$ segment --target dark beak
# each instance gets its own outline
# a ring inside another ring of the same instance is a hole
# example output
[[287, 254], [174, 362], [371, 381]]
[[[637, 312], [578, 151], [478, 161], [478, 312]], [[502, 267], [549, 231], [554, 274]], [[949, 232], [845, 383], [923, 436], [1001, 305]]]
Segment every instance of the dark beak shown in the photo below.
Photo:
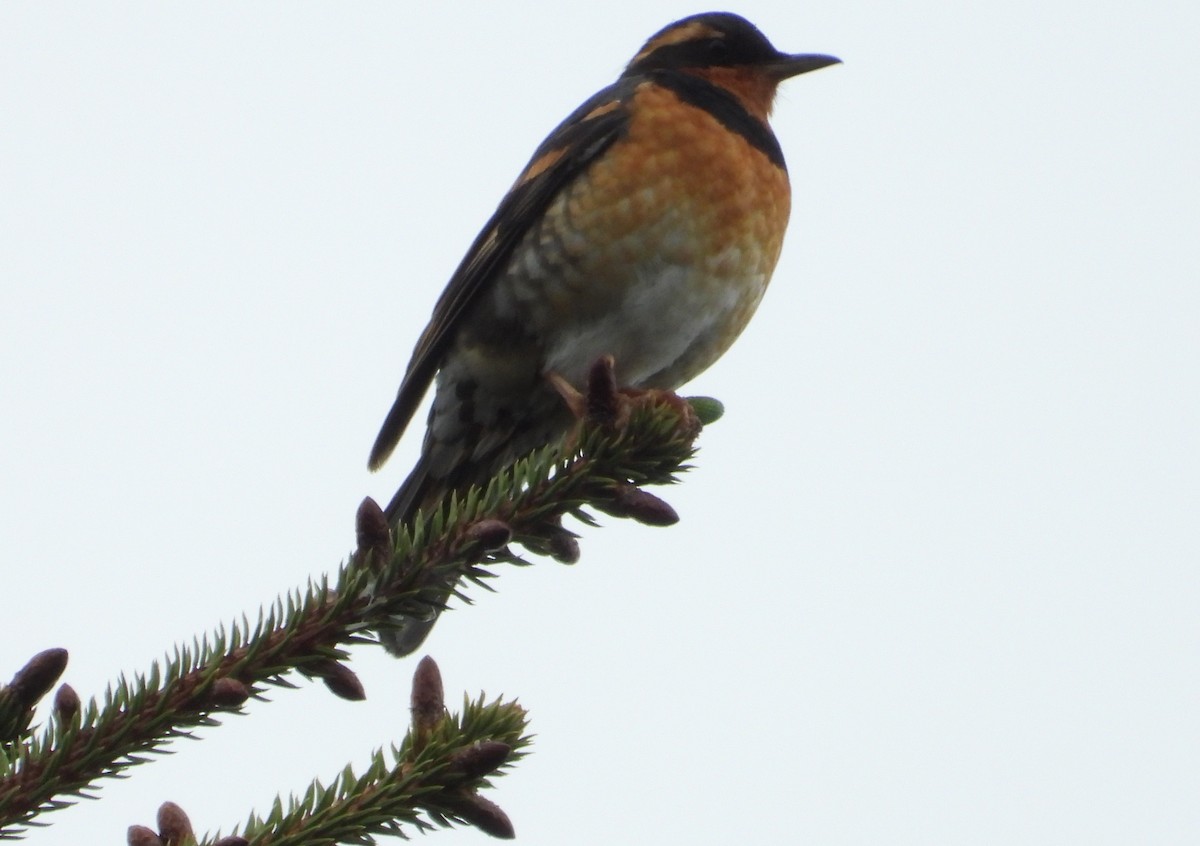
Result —
[[769, 64], [768, 68], [778, 80], [782, 80], [836, 64], [841, 63], [840, 59], [832, 56], [820, 54], [780, 54], [779, 58]]

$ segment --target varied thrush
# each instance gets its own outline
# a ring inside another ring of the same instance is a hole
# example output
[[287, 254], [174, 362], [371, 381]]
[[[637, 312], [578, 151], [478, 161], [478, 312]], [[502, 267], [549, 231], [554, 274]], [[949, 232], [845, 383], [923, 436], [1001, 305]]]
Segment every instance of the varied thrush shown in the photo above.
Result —
[[[591, 97], [555, 128], [537, 150], [454, 272], [415, 348], [395, 400], [370, 453], [369, 467], [376, 470], [388, 459], [432, 381], [437, 385], [420, 459], [385, 511], [392, 525], [407, 520], [448, 492], [484, 482], [505, 465], [566, 435], [573, 418], [550, 379], [580, 386], [590, 365], [602, 355], [614, 356], [617, 384], [628, 388], [674, 390], [706, 369], [733, 343], [758, 306], [778, 259], [790, 211], [790, 189], [782, 151], [768, 123], [777, 86], [782, 80], [840, 62], [828, 55], [780, 53], [753, 24], [732, 13], [706, 13], [675, 21], [650, 38], [613, 84]], [[400, 656], [416, 650], [433, 626], [434, 617], [408, 620], [381, 638], [390, 651]]]

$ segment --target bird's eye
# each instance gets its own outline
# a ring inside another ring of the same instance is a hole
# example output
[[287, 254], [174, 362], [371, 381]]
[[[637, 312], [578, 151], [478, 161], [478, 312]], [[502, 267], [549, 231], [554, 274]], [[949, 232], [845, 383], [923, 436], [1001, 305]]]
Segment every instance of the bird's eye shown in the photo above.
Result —
[[729, 46], [727, 42], [724, 38], [714, 38], [707, 41], [705, 45], [705, 52], [709, 61], [713, 63], [719, 63], [725, 60], [729, 54]]

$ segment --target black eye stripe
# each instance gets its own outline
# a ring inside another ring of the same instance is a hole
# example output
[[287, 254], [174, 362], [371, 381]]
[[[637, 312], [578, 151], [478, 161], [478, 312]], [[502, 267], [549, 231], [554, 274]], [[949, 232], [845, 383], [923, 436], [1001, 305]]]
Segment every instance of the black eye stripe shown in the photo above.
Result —
[[722, 39], [705, 39], [668, 45], [658, 48], [629, 67], [626, 73], [644, 73], [651, 70], [662, 69], [698, 68], [720, 66], [752, 65], [766, 62], [778, 57], [778, 52], [765, 43], [747, 43]]

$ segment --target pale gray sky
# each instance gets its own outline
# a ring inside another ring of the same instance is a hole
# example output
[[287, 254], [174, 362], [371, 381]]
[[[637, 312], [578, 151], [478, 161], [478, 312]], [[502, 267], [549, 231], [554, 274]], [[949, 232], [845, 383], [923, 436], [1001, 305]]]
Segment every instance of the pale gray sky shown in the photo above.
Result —
[[[667, 495], [683, 521], [667, 531], [616, 521], [583, 533], [581, 563], [507, 571], [474, 608], [446, 616], [429, 642], [455, 703], [461, 690], [518, 696], [533, 714], [534, 752], [490, 795], [512, 815], [521, 843], [1110, 844], [1200, 841], [1200, 546], [1197, 470], [1200, 237], [1199, 13], [1185, 3], [850, 3], [751, 2], [737, 8], [784, 50], [836, 53], [847, 64], [789, 82], [775, 111], [797, 198], [785, 252], [762, 310], [738, 346], [689, 390], [721, 397], [729, 413], [703, 435], [696, 470]], [[450, 271], [540, 138], [581, 100], [612, 79], [648, 35], [696, 6], [618, 0], [590, 13], [543, 1], [417, 11], [403, 4], [12, 4], [0, 6], [0, 542], [7, 595], [0, 677], [49, 645], [72, 651], [66, 679], [85, 697], [186, 640], [336, 566], [353, 544], [353, 510], [365, 493], [386, 500], [417, 451], [417, 431], [379, 477], [367, 474], [364, 460], [416, 337]], [[47, 816], [30, 844], [117, 843], [168, 798], [183, 805], [200, 829], [224, 828], [403, 735], [412, 667], [364, 647], [353, 654], [370, 699], [346, 704], [316, 685], [278, 695], [122, 782], [103, 784], [104, 801]], [[443, 843], [483, 842], [469, 831], [435, 835]]]

